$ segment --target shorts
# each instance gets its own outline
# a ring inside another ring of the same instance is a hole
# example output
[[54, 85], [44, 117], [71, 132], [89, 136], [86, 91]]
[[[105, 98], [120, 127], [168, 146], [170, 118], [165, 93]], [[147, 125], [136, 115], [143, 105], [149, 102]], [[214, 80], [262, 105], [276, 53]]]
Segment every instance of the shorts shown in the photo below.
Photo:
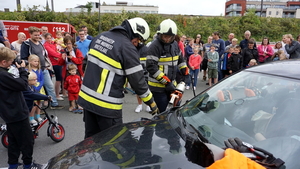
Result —
[[207, 64], [208, 60], [204, 58], [200, 66], [200, 70], [207, 70]]
[[217, 78], [218, 72], [218, 70], [216, 69], [208, 69], [208, 78]]
[[68, 93], [68, 97], [69, 101], [78, 100], [79, 94], [77, 93], [78, 94]]
[[53, 68], [56, 80], [57, 81], [62, 81], [62, 66], [56, 65], [54, 65]]

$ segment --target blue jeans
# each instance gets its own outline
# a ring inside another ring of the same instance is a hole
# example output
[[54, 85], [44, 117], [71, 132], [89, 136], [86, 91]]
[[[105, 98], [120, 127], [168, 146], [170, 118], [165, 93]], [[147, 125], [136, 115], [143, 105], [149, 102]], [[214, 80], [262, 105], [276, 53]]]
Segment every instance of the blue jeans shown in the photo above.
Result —
[[[190, 77], [188, 78], [193, 78], [193, 81], [192, 82], [194, 87], [198, 86], [197, 85], [197, 78], [199, 71], [199, 69], [195, 69], [195, 70], [190, 69]], [[187, 86], [190, 86], [190, 80], [187, 84]]]
[[221, 61], [219, 58], [218, 65], [218, 81], [222, 80], [223, 78], [223, 74], [221, 68]]
[[48, 70], [46, 69], [44, 70], [43, 70], [44, 86], [47, 93], [47, 94], [51, 96], [52, 100], [51, 106], [57, 106], [58, 104], [55, 93], [54, 89], [54, 85], [52, 81]]

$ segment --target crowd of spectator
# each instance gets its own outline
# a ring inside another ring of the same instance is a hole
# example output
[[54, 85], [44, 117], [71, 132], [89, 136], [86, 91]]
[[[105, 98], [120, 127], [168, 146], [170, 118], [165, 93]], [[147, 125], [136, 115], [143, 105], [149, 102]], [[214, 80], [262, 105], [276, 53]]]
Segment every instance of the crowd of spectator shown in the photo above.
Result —
[[[38, 100], [36, 104], [43, 106], [40, 104], [51, 104], [51, 109], [60, 109], [65, 108], [57, 102], [68, 98], [69, 102], [69, 111], [75, 113], [82, 113], [83, 109], [77, 102], [78, 96], [84, 75], [85, 68], [90, 44], [93, 40], [92, 36], [88, 35], [88, 28], [85, 26], [81, 26], [77, 37], [72, 37], [70, 33], [58, 31], [53, 35], [48, 32], [48, 26], [42, 26], [41, 28], [33, 27], [28, 28], [30, 38], [26, 39], [26, 34], [22, 32], [18, 32], [18, 40], [10, 43], [5, 28], [2, 21], [0, 21], [0, 47], [5, 47], [11, 49], [20, 59], [28, 61], [27, 70], [29, 73], [30, 87], [27, 91], [34, 91], [47, 96], [43, 102]], [[196, 90], [199, 73], [203, 70], [203, 76], [202, 80], [206, 82], [207, 85], [211, 86], [224, 78], [229, 76], [243, 69], [268, 62], [300, 58], [300, 34], [295, 40], [291, 34], [283, 35], [282, 40], [272, 46], [268, 37], [263, 37], [259, 46], [251, 36], [251, 32], [248, 29], [244, 34], [244, 38], [239, 42], [234, 33], [229, 33], [227, 41], [223, 40], [219, 32], [213, 32], [207, 39], [206, 43], [202, 40], [202, 36], [198, 34], [194, 37], [181, 36], [176, 35], [175, 39], [183, 57], [189, 69], [190, 76], [185, 76], [186, 88]], [[29, 123], [33, 125], [41, 121], [40, 112], [34, 105], [30, 110]], [[9, 67], [6, 60], [2, 64], [5, 68]], [[22, 75], [24, 75], [23, 66], [17, 65], [17, 68], [22, 68]], [[46, 102], [49, 95], [51, 99], [51, 103]], [[51, 79], [55, 77], [55, 84]], [[141, 100], [138, 105], [141, 107]], [[23, 82], [26, 81], [24, 76]], [[150, 42], [147, 46], [151, 46]], [[11, 58], [13, 54], [9, 54]]]
[[[188, 37], [184, 35], [178, 36], [177, 41], [180, 48], [185, 58], [188, 65], [189, 65], [190, 56], [193, 54], [193, 49], [198, 47], [199, 55], [202, 57], [200, 65], [200, 72], [203, 71], [203, 76], [202, 81], [207, 81], [206, 85], [211, 85], [224, 78], [240, 70], [253, 66], [261, 64], [268, 62], [275, 61], [300, 58], [300, 35], [297, 36], [295, 40], [291, 34], [287, 34], [283, 35], [282, 40], [277, 42], [273, 46], [270, 42], [270, 39], [267, 37], [263, 37], [261, 41], [257, 44], [255, 39], [251, 38], [251, 32], [247, 29], [244, 34], [244, 39], [240, 40], [240, 41], [236, 38], [234, 33], [229, 33], [227, 41], [223, 40], [218, 32], [213, 32], [211, 36], [208, 37], [207, 43], [205, 43], [201, 40], [201, 36], [202, 35], [198, 34], [195, 39], [192, 37]], [[213, 53], [216, 52], [218, 53], [218, 63], [215, 65], [215, 60], [211, 59], [208, 59], [208, 55], [211, 57], [212, 52], [211, 47], [213, 47]], [[193, 77], [190, 77], [186, 79], [187, 84], [186, 89], [190, 89], [190, 81], [197, 78]], [[212, 65], [218, 66], [214, 68], [217, 72], [217, 79], [215, 79], [215, 71], [212, 71]], [[196, 88], [196, 85], [192, 87]], [[189, 66], [190, 70], [192, 68]]]
[[[34, 27], [29, 27], [29, 37], [27, 38], [25, 32], [18, 32], [18, 40], [10, 43], [7, 34], [5, 27], [2, 21], [0, 23], [0, 45], [11, 49], [16, 54], [19, 59], [28, 60], [30, 64], [25, 68], [29, 71], [34, 71], [37, 76], [37, 83], [34, 89], [38, 92], [52, 96], [51, 109], [61, 109], [64, 107], [57, 102], [69, 98], [70, 104], [69, 110], [78, 113], [82, 113], [82, 109], [80, 106], [73, 103], [75, 97], [69, 97], [68, 93], [64, 86], [68, 86], [65, 80], [70, 75], [68, 68], [70, 64], [76, 65], [76, 72], [82, 79], [84, 75], [83, 71], [85, 66], [87, 53], [88, 53], [89, 45], [93, 37], [88, 34], [88, 30], [86, 26], [81, 26], [77, 37], [72, 37], [70, 33], [58, 31], [53, 34], [49, 33], [47, 25], [40, 28]], [[37, 113], [34, 120], [33, 111], [39, 111], [34, 108], [30, 115], [30, 122], [33, 124], [40, 121], [41, 117]], [[38, 102], [42, 107], [42, 103], [47, 106], [48, 102], [46, 100], [43, 102]], [[38, 65], [32, 64], [33, 57]], [[56, 82], [51, 81], [54, 77]]]

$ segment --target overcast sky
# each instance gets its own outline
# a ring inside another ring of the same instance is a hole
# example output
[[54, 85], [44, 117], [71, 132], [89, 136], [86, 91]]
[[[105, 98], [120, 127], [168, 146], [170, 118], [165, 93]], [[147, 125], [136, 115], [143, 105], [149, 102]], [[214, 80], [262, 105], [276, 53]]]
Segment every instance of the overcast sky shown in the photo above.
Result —
[[[150, 5], [159, 6], [159, 14], [182, 14], [182, 15], [186, 14], [191, 15], [189, 14], [196, 15], [210, 15], [217, 16], [224, 15], [224, 10], [226, 0], [100, 0], [101, 5], [104, 1], [107, 4], [116, 4], [116, 1], [126, 2], [131, 3], [134, 5]], [[100, 2], [96, 0], [54, 0], [54, 10], [58, 12], [64, 12], [66, 8], [73, 8], [79, 5], [84, 5], [88, 2]], [[46, 0], [20, 0], [22, 8], [27, 8], [27, 6], [32, 7], [33, 5], [37, 5], [46, 6]], [[13, 12], [16, 8], [16, 0], [0, 0], [0, 10], [4, 10], [4, 8], [9, 8]], [[51, 0], [47, 0], [49, 1], [49, 6], [51, 9]]]

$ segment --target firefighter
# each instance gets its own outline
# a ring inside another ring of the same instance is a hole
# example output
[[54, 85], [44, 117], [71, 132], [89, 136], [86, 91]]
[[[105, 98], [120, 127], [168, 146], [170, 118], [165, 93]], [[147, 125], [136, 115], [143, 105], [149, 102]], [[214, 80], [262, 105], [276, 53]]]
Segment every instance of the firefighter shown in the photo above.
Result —
[[169, 19], [165, 19], [167, 20], [162, 21], [159, 26], [157, 32], [157, 37], [151, 44], [148, 49], [148, 52], [146, 64], [147, 71], [149, 72], [148, 84], [151, 91], [153, 93], [154, 99], [160, 112], [164, 112], [166, 108], [170, 99], [170, 94], [175, 91], [176, 81], [175, 81], [177, 69], [184, 75], [188, 75], [188, 69], [186, 63], [183, 58], [181, 54], [180, 50], [176, 41], [174, 41], [175, 37], [177, 33], [177, 27], [175, 22]]
[[78, 102], [84, 109], [85, 134], [85, 138], [89, 137], [114, 125], [122, 123], [122, 107], [124, 94], [123, 93], [123, 89], [126, 82], [128, 80], [134, 90], [144, 102], [146, 104], [150, 106], [152, 115], [158, 113], [158, 109], [146, 82], [143, 73], [143, 69], [140, 63], [138, 52], [136, 48], [130, 41], [134, 39], [146, 40], [149, 36], [149, 27], [146, 21], [141, 18], [131, 18], [133, 19], [124, 20], [120, 26], [117, 26], [106, 32], [100, 34], [92, 40], [88, 54], [87, 64]]
[[[146, 69], [146, 65], [147, 49], [148, 48], [145, 44], [145, 42], [140, 42], [133, 44], [136, 46], [140, 56], [140, 62], [143, 68], [144, 74], [144, 76], [147, 83], [148, 80], [148, 73]], [[136, 107], [135, 112], [138, 113], [142, 111], [143, 110], [142, 101], [139, 97], [137, 94], [137, 96], [138, 106]], [[151, 110], [149, 106], [146, 106], [145, 110], [147, 111], [145, 112], [150, 112]]]

